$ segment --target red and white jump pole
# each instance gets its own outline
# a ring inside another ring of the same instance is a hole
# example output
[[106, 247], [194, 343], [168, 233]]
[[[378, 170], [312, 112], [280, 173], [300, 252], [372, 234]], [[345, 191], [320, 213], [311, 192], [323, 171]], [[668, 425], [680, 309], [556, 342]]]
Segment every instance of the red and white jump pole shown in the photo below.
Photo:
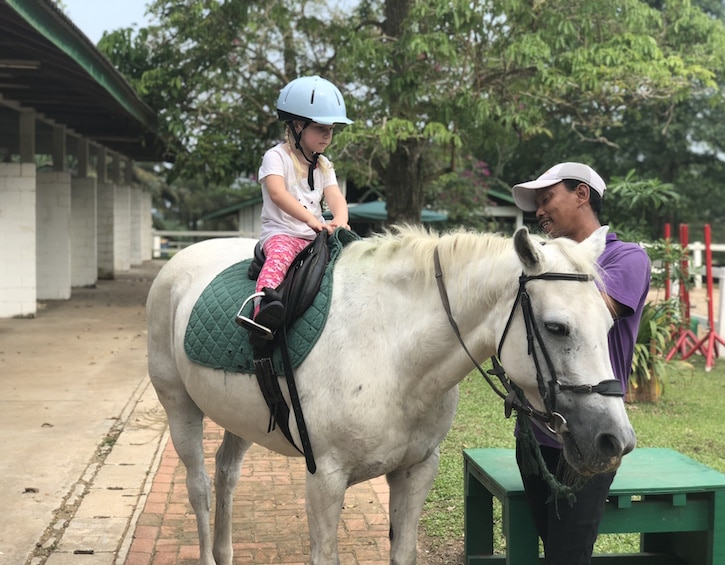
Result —
[[692, 348], [683, 355], [682, 360], [686, 359], [696, 351], [700, 351], [706, 357], [706, 371], [710, 371], [714, 364], [714, 360], [718, 356], [718, 344], [725, 345], [725, 341], [715, 330], [715, 324], [713, 304], [713, 277], [712, 262], [711, 239], [711, 232], [710, 225], [706, 224], [704, 228], [706, 257], [707, 300], [708, 306], [708, 329], [706, 335], [696, 343], [694, 344]]
[[[686, 253], [683, 254], [680, 264], [679, 298], [683, 315], [683, 322], [678, 330], [678, 334], [675, 344], [666, 356], [667, 361], [671, 360], [677, 352], [684, 359], [692, 354], [696, 348], [692, 349], [696, 344], [698, 340], [696, 335], [692, 331], [690, 325], [690, 302], [687, 284], [689, 277], [689, 261]], [[689, 229], [687, 224], [680, 224], [679, 228], [681, 249], [687, 250]], [[704, 355], [704, 350], [702, 347], [701, 351]]]

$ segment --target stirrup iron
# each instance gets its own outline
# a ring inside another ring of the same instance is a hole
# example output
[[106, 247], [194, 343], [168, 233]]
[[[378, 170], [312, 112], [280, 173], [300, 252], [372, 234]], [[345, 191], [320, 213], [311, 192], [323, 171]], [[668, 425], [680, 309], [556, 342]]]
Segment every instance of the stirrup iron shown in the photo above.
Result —
[[249, 302], [256, 298], [266, 296], [264, 291], [260, 291], [254, 293], [247, 298], [243, 303], [235, 317], [235, 322], [241, 327], [249, 331], [254, 333], [254, 335], [268, 341], [273, 339], [274, 335], [270, 329], [256, 322], [250, 317], [243, 315], [243, 311]]

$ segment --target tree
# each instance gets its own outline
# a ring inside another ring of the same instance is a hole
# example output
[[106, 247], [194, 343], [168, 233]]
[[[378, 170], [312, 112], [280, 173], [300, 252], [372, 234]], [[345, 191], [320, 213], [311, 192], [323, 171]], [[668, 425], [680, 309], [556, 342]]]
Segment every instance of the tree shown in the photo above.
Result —
[[[722, 82], [725, 48], [722, 22], [692, 7], [676, 3], [659, 5], [661, 25], [657, 37], [664, 55], [669, 59], [675, 54], [689, 65], [698, 65], [713, 75], [713, 81], [692, 82], [687, 96], [669, 99], [654, 97], [646, 103], [626, 109], [619, 123], [602, 128], [602, 143], [574, 134], [566, 122], [552, 123], [552, 135], [535, 137], [524, 141], [517, 149], [508, 166], [506, 177], [517, 180], [533, 177], [555, 161], [578, 160], [592, 164], [616, 187], [616, 177], [625, 177], [633, 170], [642, 182], [624, 194], [638, 200], [638, 210], [647, 214], [647, 222], [640, 222], [629, 212], [632, 202], [620, 201], [622, 194], [605, 196], [604, 214], [616, 224], [629, 230], [646, 227], [640, 237], [652, 240], [662, 237], [664, 223], [688, 222], [698, 225], [709, 221], [715, 230], [725, 223], [725, 204], [722, 197], [722, 187], [725, 183], [725, 164], [722, 159], [722, 143], [725, 108], [718, 84]], [[650, 201], [643, 207], [648, 191], [657, 182], [669, 186], [679, 196], [677, 205], [663, 208]]]
[[319, 74], [340, 85], [355, 123], [338, 134], [332, 155], [340, 172], [386, 194], [390, 222], [415, 222], [433, 187], [440, 192], [441, 180], [449, 177], [451, 190], [461, 180], [450, 176], [465, 167], [462, 154], [486, 163], [491, 172], [491, 183], [500, 182], [506, 166], [522, 143], [539, 136], [549, 136], [565, 127], [579, 140], [607, 147], [608, 136], [638, 111], [646, 112], [655, 105], [677, 104], [717, 86], [708, 64], [719, 46], [693, 32], [688, 56], [669, 45], [670, 29], [700, 31], [702, 13], [682, 1], [665, 2], [661, 11], [637, 0], [548, 2], [521, 2], [517, 0], [361, 0], [341, 13], [335, 5], [309, 0], [255, 2], [251, 0], [156, 0], [149, 8], [162, 23], [147, 30], [127, 49], [108, 47], [109, 56], [123, 58], [120, 69], [141, 52], [148, 63], [133, 63], [140, 70], [136, 85], [158, 111], [170, 137], [178, 141], [177, 175], [204, 177], [216, 182], [255, 172], [263, 152], [282, 132], [273, 112], [277, 93], [286, 82], [302, 74]]

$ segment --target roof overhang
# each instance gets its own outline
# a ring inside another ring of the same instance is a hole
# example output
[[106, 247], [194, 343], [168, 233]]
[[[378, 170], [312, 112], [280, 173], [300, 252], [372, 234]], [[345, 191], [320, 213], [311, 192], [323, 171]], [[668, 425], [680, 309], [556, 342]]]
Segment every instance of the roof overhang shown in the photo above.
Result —
[[[49, 0], [0, 0], [0, 105], [14, 110], [33, 109], [41, 121], [66, 127], [67, 132], [82, 137], [136, 161], [157, 161], [168, 160], [165, 147], [157, 135], [156, 116], [106, 57], [98, 51], [91, 41]], [[9, 144], [2, 137], [8, 128], [0, 127], [0, 146]]]

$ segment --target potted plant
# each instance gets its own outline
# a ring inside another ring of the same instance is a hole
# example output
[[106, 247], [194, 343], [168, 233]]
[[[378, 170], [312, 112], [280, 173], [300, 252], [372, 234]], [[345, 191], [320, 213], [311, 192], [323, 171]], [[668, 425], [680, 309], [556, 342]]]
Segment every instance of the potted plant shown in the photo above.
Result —
[[666, 361], [666, 357], [674, 345], [677, 334], [677, 329], [680, 325], [680, 308], [676, 299], [657, 302], [647, 302], [644, 307], [634, 351], [632, 366], [632, 372], [630, 376], [626, 398], [627, 402], [656, 402], [664, 390], [666, 378], [673, 371], [679, 370], [683, 366], [690, 366], [686, 362], [679, 360]]

